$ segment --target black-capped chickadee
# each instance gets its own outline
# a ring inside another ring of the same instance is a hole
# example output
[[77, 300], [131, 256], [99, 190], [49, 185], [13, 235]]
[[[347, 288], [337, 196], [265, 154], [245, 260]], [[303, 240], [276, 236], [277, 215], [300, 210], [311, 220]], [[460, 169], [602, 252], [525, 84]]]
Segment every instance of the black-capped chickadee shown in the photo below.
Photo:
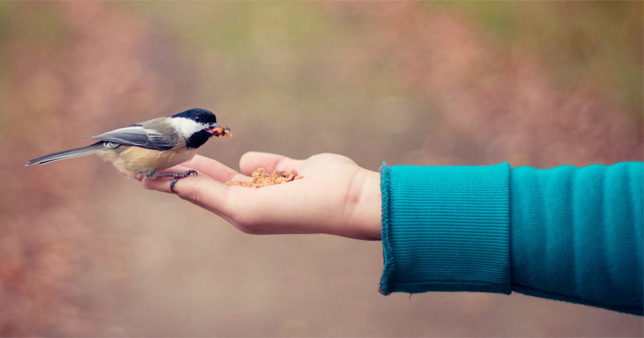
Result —
[[174, 193], [174, 186], [178, 179], [192, 174], [197, 175], [197, 171], [191, 170], [180, 173], [159, 173], [161, 171], [189, 160], [197, 153], [198, 148], [208, 141], [211, 136], [222, 136], [229, 133], [229, 128], [221, 128], [216, 122], [216, 116], [211, 111], [196, 108], [168, 117], [157, 118], [87, 138], [100, 141], [88, 146], [59, 152], [34, 159], [28, 162], [27, 166], [35, 164], [44, 164], [60, 160], [94, 154], [110, 162], [123, 173], [133, 178], [142, 178], [173, 177], [170, 187]]

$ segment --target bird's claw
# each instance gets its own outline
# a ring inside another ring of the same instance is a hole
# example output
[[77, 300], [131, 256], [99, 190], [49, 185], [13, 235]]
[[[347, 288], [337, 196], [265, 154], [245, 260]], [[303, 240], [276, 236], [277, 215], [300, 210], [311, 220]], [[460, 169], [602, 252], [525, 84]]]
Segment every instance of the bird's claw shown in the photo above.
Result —
[[187, 176], [192, 175], [197, 176], [198, 172], [194, 170], [188, 170], [182, 173], [172, 174], [173, 179], [170, 183], [170, 191], [176, 194], [177, 193], [174, 189], [174, 187], [178, 180]]

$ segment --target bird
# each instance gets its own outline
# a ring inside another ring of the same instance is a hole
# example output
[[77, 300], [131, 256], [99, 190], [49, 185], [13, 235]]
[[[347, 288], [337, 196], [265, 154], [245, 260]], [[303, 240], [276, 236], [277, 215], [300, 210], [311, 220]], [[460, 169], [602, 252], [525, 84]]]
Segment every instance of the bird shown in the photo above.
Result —
[[225, 135], [231, 136], [230, 129], [220, 127], [217, 123], [216, 115], [209, 110], [198, 108], [193, 108], [171, 116], [157, 118], [120, 128], [87, 138], [99, 141], [88, 146], [58, 152], [33, 159], [27, 162], [26, 167], [37, 164], [42, 165], [61, 160], [96, 154], [104, 160], [110, 162], [121, 172], [127, 176], [140, 179], [144, 177], [153, 179], [160, 177], [173, 177], [169, 188], [175, 193], [174, 186], [179, 179], [191, 175], [197, 175], [196, 170], [188, 170], [182, 173], [162, 173], [161, 171], [192, 159], [196, 154], [199, 148], [213, 136], [219, 137]]

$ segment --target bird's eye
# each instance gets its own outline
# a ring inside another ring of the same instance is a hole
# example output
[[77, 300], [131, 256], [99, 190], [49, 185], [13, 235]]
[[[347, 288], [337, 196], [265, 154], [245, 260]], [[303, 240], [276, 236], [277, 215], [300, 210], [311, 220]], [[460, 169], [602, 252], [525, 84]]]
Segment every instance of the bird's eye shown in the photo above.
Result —
[[195, 121], [199, 122], [200, 121], [200, 117], [195, 117]]

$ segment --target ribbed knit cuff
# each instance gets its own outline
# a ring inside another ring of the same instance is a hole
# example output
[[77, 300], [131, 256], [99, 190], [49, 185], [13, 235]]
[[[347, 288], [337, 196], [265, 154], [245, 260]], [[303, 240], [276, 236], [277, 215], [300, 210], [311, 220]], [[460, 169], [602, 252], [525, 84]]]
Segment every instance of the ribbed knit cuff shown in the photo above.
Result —
[[445, 167], [387, 166], [384, 162], [381, 171], [382, 213], [382, 238], [384, 258], [384, 267], [380, 283], [380, 292], [385, 295], [395, 292], [418, 293], [432, 291], [469, 291], [492, 292], [509, 294], [511, 290], [509, 244], [510, 235], [509, 174], [509, 164], [478, 167], [469, 166]]

